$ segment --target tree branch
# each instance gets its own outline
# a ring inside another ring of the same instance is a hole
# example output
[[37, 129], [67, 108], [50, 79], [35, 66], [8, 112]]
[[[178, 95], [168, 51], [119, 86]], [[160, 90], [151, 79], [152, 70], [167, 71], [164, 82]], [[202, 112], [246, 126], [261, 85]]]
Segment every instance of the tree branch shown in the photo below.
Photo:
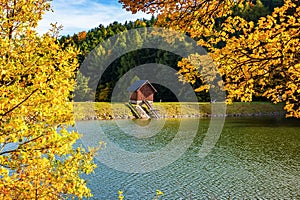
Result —
[[27, 97], [12, 108], [4, 113], [5, 114], [1, 114], [0, 116], [4, 116], [8, 114], [17, 108], [26, 101], [37, 91], [39, 90], [37, 89], [35, 89], [35, 90], [31, 92], [31, 94], [27, 96]]

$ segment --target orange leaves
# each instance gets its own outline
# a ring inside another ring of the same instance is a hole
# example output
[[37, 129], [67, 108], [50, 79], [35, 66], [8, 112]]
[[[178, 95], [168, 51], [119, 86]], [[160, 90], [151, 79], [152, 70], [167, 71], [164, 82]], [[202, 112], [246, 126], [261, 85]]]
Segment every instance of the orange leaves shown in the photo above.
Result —
[[[222, 62], [221, 67], [226, 75], [227, 79], [226, 87], [229, 94], [228, 98], [238, 98], [242, 100], [252, 99], [247, 95], [252, 93], [261, 94], [269, 98], [274, 102], [284, 100], [287, 104], [286, 110], [292, 115], [299, 116], [298, 112], [300, 95], [294, 92], [300, 87], [299, 80], [299, 71], [296, 70], [295, 66], [299, 61], [299, 56], [297, 56], [297, 51], [299, 52], [299, 34], [300, 25], [295, 16], [299, 15], [299, 11], [290, 14], [286, 12], [289, 8], [295, 6], [287, 2], [282, 8], [278, 8], [269, 16], [261, 18], [255, 27], [252, 22], [237, 23], [234, 19], [228, 18], [224, 27], [226, 31], [233, 30], [233, 26], [237, 30], [243, 30], [243, 34], [237, 38], [233, 37], [226, 40], [226, 46], [220, 50], [214, 50], [215, 59]], [[249, 84], [250, 77], [253, 77], [253, 83]]]
[[83, 32], [79, 32], [78, 35], [78, 41], [81, 41], [86, 39], [86, 35], [87, 35], [86, 31], [81, 31]]
[[208, 92], [209, 88], [210, 88], [209, 85], [203, 85], [195, 89], [195, 92], [199, 92], [204, 91]]
[[191, 37], [197, 37], [200, 35], [205, 35], [207, 36], [215, 34], [213, 30], [215, 23], [215, 19], [224, 16], [228, 15], [232, 12], [231, 9], [234, 4], [234, 2], [230, 0], [221, 1], [219, 0], [207, 1], [209, 0], [201, 0], [197, 1], [191, 0], [186, 1], [186, 0], [175, 1], [171, 0], [162, 1], [158, 0], [135, 1], [123, 0], [119, 0], [123, 5], [123, 7], [135, 13], [138, 11], [142, 11], [148, 13], [158, 13], [158, 19], [157, 24], [162, 25], [166, 27], [180, 31], [190, 32]]
[[[259, 19], [257, 23], [251, 21], [247, 21], [241, 17], [235, 16], [230, 16], [234, 5], [240, 6], [249, 6], [245, 1], [215, 0], [210, 1], [204, 0], [195, 1], [191, 0], [180, 1], [140, 0], [136, 1], [124, 0], [120, 0], [125, 8], [134, 12], [140, 11], [152, 13], [158, 13], [158, 25], [163, 26], [183, 32], [188, 32], [190, 36], [197, 39], [198, 44], [207, 48], [220, 70], [226, 81], [226, 87], [228, 94], [229, 101], [233, 99], [239, 99], [243, 101], [252, 101], [252, 94], [258, 94], [267, 97], [274, 102], [286, 101], [286, 109], [288, 116], [300, 117], [300, 106], [299, 102], [300, 96], [300, 70], [299, 68], [300, 58], [299, 54], [300, 50], [300, 9], [298, 1], [292, 0], [285, 0], [283, 6], [275, 9], [273, 13]], [[180, 78], [185, 81], [192, 83], [199, 79], [205, 82], [205, 78], [197, 71], [196, 57], [191, 56], [178, 63], [180, 70]], [[216, 48], [221, 41], [225, 45], [220, 49]], [[216, 22], [219, 17], [225, 20], [218, 24]], [[205, 85], [197, 89], [200, 91], [207, 89]]]

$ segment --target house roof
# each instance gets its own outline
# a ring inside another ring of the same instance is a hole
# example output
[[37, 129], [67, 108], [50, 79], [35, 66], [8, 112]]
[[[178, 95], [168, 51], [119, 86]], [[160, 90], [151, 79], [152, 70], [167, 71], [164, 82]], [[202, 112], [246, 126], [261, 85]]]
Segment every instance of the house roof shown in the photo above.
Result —
[[138, 80], [134, 82], [127, 90], [127, 91], [131, 92], [135, 92], [139, 90], [143, 85], [148, 84], [150, 85], [155, 92], [157, 92], [156, 90], [148, 80]]

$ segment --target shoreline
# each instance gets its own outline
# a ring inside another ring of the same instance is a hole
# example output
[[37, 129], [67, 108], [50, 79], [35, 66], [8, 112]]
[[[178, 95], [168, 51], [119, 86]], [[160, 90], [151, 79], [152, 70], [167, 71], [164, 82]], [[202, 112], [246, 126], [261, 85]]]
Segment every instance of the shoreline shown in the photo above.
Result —
[[[152, 118], [155, 119], [201, 119], [218, 118], [225, 117], [225, 118], [229, 117], [233, 118], [234, 117], [276, 117], [285, 117], [285, 113], [284, 112], [282, 113], [266, 113], [246, 114], [240, 114], [242, 113], [234, 114], [217, 115], [213, 115], [209, 114], [204, 116], [200, 115], [188, 116], [182, 116], [178, 115], [174, 116], [165, 116], [158, 118]], [[75, 120], [78, 121], [83, 121], [102, 120], [127, 120], [131, 119], [132, 120], [137, 118], [130, 116], [121, 116], [113, 117], [113, 116], [105, 118], [102, 118], [94, 116], [91, 116], [89, 117], [84, 118]], [[139, 120], [149, 120], [147, 119], [136, 119]]]
[[[251, 117], [274, 116], [280, 116], [284, 117], [286, 113], [283, 109], [284, 104], [274, 104], [267, 102], [252, 102], [248, 103], [236, 102], [232, 104], [226, 105], [226, 114], [212, 114], [211, 109], [211, 103], [184, 103], [172, 102], [158, 103], [154, 102], [154, 107], [159, 111], [160, 119], [174, 119], [179, 118], [181, 119], [198, 118], [225, 117]], [[112, 120], [131, 119], [135, 119], [130, 110], [126, 107], [124, 103], [91, 102], [75, 102], [73, 106], [75, 118], [77, 121], [100, 120]]]

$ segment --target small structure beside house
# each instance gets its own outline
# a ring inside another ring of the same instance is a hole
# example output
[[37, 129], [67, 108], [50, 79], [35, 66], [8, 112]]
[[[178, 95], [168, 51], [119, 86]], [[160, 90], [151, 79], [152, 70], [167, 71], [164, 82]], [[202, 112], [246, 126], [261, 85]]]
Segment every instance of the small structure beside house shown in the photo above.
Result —
[[[127, 89], [130, 93], [129, 104], [126, 105], [131, 109], [131, 110], [134, 115], [138, 118], [159, 118], [159, 117], [156, 111], [153, 107], [154, 92], [158, 92], [148, 80], [139, 80], [135, 82]], [[145, 106], [147, 107], [142, 107]]]

